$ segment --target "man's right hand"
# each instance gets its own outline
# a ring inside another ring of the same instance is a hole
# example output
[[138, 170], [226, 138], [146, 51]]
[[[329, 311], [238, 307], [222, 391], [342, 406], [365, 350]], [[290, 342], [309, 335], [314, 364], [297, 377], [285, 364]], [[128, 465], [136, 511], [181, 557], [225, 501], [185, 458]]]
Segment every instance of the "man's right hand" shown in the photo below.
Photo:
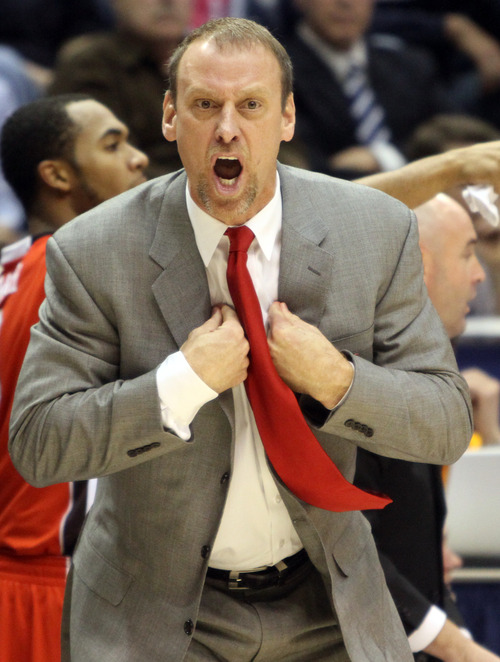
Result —
[[213, 309], [212, 315], [203, 325], [191, 331], [185, 343], [181, 346], [181, 350], [189, 364], [199, 377], [218, 394], [243, 382], [247, 376], [249, 345], [242, 327], [234, 310], [225, 304]]

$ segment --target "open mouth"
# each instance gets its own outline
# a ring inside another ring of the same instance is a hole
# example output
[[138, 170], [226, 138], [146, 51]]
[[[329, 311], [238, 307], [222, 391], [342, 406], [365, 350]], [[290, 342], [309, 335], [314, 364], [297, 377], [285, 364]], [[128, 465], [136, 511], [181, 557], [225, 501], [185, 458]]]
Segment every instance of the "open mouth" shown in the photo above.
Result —
[[230, 185], [234, 183], [242, 172], [242, 166], [236, 157], [220, 157], [215, 161], [214, 169], [216, 176], [220, 179], [222, 184], [226, 185]]

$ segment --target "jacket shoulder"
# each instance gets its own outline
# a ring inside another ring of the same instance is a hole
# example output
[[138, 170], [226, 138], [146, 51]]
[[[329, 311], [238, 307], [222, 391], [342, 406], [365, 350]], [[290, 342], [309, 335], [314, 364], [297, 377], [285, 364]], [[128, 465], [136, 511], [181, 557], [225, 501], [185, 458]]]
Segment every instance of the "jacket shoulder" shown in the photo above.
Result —
[[157, 227], [158, 220], [163, 213], [163, 206], [168, 204], [175, 198], [180, 204], [183, 200], [186, 180], [183, 169], [176, 172], [150, 180], [104, 202], [74, 219], [62, 227], [53, 235], [56, 242], [63, 248], [72, 246], [77, 249], [90, 244], [97, 250], [111, 250], [119, 244], [151, 242]]

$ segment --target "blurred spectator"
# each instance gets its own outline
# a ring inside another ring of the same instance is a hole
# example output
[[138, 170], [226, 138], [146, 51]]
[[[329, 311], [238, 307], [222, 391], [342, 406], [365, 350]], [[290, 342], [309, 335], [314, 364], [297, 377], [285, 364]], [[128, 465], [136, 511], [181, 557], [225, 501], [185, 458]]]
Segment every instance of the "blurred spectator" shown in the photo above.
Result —
[[444, 113], [436, 115], [416, 128], [407, 143], [406, 150], [409, 160], [414, 160], [441, 153], [457, 147], [463, 147], [489, 141], [500, 139], [500, 130], [493, 125], [477, 117], [469, 115]]
[[192, 11], [190, 21], [190, 29], [194, 29], [211, 19], [227, 16], [244, 16], [244, 6], [247, 3], [243, 0], [192, 0]]
[[[476, 117], [459, 114], [442, 114], [434, 117], [417, 128], [409, 140], [407, 146], [407, 153], [412, 160], [447, 152], [452, 149], [500, 139], [500, 130], [493, 125]], [[475, 213], [473, 217], [478, 238], [477, 252], [488, 278], [478, 288], [478, 295], [471, 305], [471, 313], [477, 315], [487, 315], [500, 314], [500, 228], [493, 226]], [[462, 204], [465, 204], [462, 196], [463, 186], [448, 189], [448, 193]]]
[[496, 445], [500, 444], [500, 426], [499, 422], [500, 402], [500, 384], [498, 380], [477, 367], [471, 367], [462, 371], [462, 375], [466, 379], [469, 389], [473, 406], [474, 420], [475, 441], [476, 445]]
[[391, 40], [382, 42], [369, 36], [368, 32], [373, 12], [374, 0], [295, 0], [303, 15], [292, 34], [283, 40], [293, 62], [295, 73], [295, 100], [297, 108], [297, 136], [306, 153], [306, 159], [310, 169], [341, 174], [344, 170], [347, 176], [397, 168], [405, 162], [404, 143], [416, 126], [437, 112], [446, 108], [446, 102], [440, 94], [431, 60], [425, 55]]
[[192, 27], [200, 25], [210, 19], [225, 16], [234, 16], [252, 19], [264, 25], [273, 32], [276, 37], [282, 37], [290, 31], [297, 16], [297, 11], [293, 3], [289, 0], [193, 0]]
[[475, 216], [475, 225], [478, 236], [478, 255], [487, 273], [487, 280], [483, 289], [482, 287], [478, 295], [478, 300], [471, 310], [472, 314], [481, 316], [500, 315], [500, 227], [493, 226], [477, 214]]
[[165, 141], [161, 132], [162, 106], [164, 93], [167, 87], [165, 65], [173, 50], [189, 29], [192, 6], [191, 0], [150, 0], [146, 3], [135, 0], [112, 0], [116, 23], [116, 29], [105, 33], [82, 36], [70, 41], [62, 48], [57, 61], [53, 83], [49, 88], [49, 93], [80, 92], [89, 94], [109, 107], [129, 128], [132, 143], [145, 152], [150, 159], [149, 176], [157, 176], [180, 168], [181, 164], [175, 143]]
[[108, 28], [112, 23], [112, 17], [107, 0], [1, 0], [0, 5], [0, 43], [11, 46], [26, 60], [31, 74], [44, 85], [48, 83], [57, 52], [65, 40], [80, 34]]
[[478, 0], [471, 2], [464, 0], [378, 0], [374, 17], [373, 32], [397, 35], [407, 42], [427, 49], [434, 57], [454, 110], [478, 115], [500, 127], [500, 2], [496, 0]]
[[[25, 71], [22, 58], [11, 48], [0, 45], [0, 131], [5, 121], [17, 107], [34, 99], [40, 94], [39, 90]], [[15, 194], [5, 180], [2, 171], [0, 162], [0, 248], [5, 245], [17, 239], [26, 229], [25, 217], [21, 204]]]

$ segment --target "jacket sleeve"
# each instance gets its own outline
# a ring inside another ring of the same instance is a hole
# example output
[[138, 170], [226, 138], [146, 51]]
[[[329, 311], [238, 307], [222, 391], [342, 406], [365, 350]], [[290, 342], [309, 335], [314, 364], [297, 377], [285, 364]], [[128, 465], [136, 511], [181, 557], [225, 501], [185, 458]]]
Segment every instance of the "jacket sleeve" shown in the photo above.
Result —
[[[468, 388], [458, 370], [451, 345], [439, 318], [428, 296], [423, 280], [416, 221], [412, 221], [389, 285], [376, 306], [372, 339], [363, 346], [358, 338], [346, 338], [335, 343], [338, 349], [350, 352], [355, 366], [355, 377], [350, 393], [343, 404], [329, 416], [320, 431], [351, 440], [361, 447], [378, 454], [395, 458], [439, 464], [450, 464], [457, 460], [468, 446], [472, 433], [472, 413]], [[326, 450], [329, 441], [322, 437]]]
[[45, 284], [47, 297], [40, 310], [40, 322], [32, 329], [30, 342], [18, 382], [11, 420], [9, 451], [16, 467], [26, 480], [36, 486], [106, 475], [129, 468], [186, 443], [163, 428], [156, 379], [156, 367], [125, 379], [120, 368], [120, 335], [111, 311], [103, 311], [96, 300], [96, 293], [86, 286], [53, 237], [47, 245], [47, 276]]

